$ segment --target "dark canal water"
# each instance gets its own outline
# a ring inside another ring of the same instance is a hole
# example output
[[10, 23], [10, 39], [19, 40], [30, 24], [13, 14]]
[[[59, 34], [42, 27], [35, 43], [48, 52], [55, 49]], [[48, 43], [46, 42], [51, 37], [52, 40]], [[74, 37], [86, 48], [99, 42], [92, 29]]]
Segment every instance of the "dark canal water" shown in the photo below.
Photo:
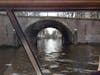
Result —
[[[100, 49], [99, 45], [74, 45], [66, 46], [66, 48], [63, 48], [62, 45], [62, 40], [60, 39], [39, 39], [38, 42], [38, 46], [37, 44], [38, 49], [37, 52], [38, 50], [37, 56], [38, 54], [40, 65], [41, 63], [41, 68], [44, 75], [88, 75], [92, 72], [96, 71], [97, 69], [98, 61], [100, 52], [99, 49]], [[6, 47], [1, 47], [0, 50], [0, 75], [36, 75], [36, 74], [31, 64], [28, 59], [24, 49], [23, 47], [18, 48]]]
[[60, 39], [43, 39], [45, 40], [41, 39], [43, 40], [38, 40], [38, 44], [40, 60], [42, 64], [42, 70], [45, 75], [67, 75], [65, 74], [70, 75], [89, 75], [89, 73], [95, 71], [97, 69], [98, 61], [98, 54], [96, 50], [97, 50], [97, 48], [92, 46], [86, 45], [78, 45], [76, 46], [72, 45], [68, 46], [65, 48], [62, 47], [62, 40]]

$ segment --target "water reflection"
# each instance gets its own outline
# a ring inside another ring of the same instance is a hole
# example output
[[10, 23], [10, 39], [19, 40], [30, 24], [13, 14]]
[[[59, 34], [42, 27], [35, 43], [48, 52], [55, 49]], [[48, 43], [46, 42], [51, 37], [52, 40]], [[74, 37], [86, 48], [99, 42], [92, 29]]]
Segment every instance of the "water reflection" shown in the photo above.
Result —
[[91, 46], [87, 45], [78, 45], [76, 46], [72, 45], [66, 48], [62, 48], [62, 40], [60, 39], [39, 39], [38, 42], [38, 48], [40, 61], [42, 65], [42, 67], [41, 67], [44, 74], [49, 75], [67, 75], [65, 74], [70, 75], [89, 75], [90, 72], [96, 71], [98, 63], [97, 64], [98, 60], [98, 55], [95, 55], [95, 48]]
[[7, 49], [6, 47], [4, 48], [0, 47], [0, 75], [36, 75], [36, 73], [33, 68], [28, 58], [26, 53], [25, 52], [24, 48], [23, 47], [17, 48], [8, 47]]
[[[43, 49], [46, 54], [50, 53], [59, 52], [61, 51], [62, 44], [62, 40], [60, 39], [44, 39], [42, 40], [38, 40], [38, 46], [39, 50], [42, 49]], [[42, 46], [41, 44], [42, 41]], [[59, 43], [59, 44], [58, 45], [58, 43]]]
[[[39, 60], [41, 61], [39, 61], [41, 65], [42, 72], [46, 75], [90, 75], [88, 74], [94, 71], [96, 71], [98, 63], [98, 56], [100, 53], [100, 46], [94, 45], [81, 45], [73, 46], [75, 45], [67, 46], [67, 48], [63, 48], [60, 46], [58, 45], [61, 45], [62, 41], [59, 39], [52, 39], [52, 41], [50, 41], [49, 40], [50, 39], [41, 39], [42, 40], [38, 40], [38, 45], [40, 45], [38, 49], [39, 49], [38, 52]], [[3, 60], [1, 61], [0, 62], [0, 75], [36, 75], [36, 74], [29, 61], [27, 57], [27, 53], [26, 55], [24, 48], [20, 47], [21, 48], [4, 48], [0, 47], [0, 60]], [[55, 46], [54, 48], [47, 48], [43, 45], [45, 45], [49, 46], [49, 43], [54, 44], [51, 46]], [[48, 50], [47, 51], [46, 53], [46, 49], [47, 49], [51, 50], [51, 51], [48, 52]], [[58, 46], [62, 48], [55, 48], [55, 47], [59, 47]], [[50, 49], [54, 49], [56, 50], [52, 50]], [[44, 40], [46, 41], [45, 42], [44, 44]], [[48, 41], [47, 41], [45, 40], [48, 40]], [[56, 46], [55, 45], [56, 43]]]

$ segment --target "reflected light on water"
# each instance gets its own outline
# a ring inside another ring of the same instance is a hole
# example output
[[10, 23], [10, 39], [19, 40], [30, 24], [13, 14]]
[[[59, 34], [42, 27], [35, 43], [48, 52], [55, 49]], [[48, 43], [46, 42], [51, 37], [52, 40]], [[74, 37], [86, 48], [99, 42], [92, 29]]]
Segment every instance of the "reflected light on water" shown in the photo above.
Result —
[[[80, 45], [76, 47], [76, 46], [71, 45], [70, 47], [63, 50], [62, 45], [62, 40], [60, 39], [42, 39], [40, 40], [39, 38], [38, 42], [39, 47], [40, 45], [39, 53], [40, 55], [38, 56], [42, 57], [40, 59], [42, 63], [42, 70], [43, 74], [50, 75], [67, 75], [65, 74], [72, 75], [89, 75], [89, 73], [97, 71], [95, 70], [97, 65], [99, 64], [97, 63], [95, 63], [99, 61], [93, 58], [97, 58], [97, 56], [94, 56], [95, 50], [93, 49], [96, 49], [90, 46]], [[66, 52], [66, 50], [69, 50], [69, 52]]]
[[[45, 51], [46, 53], [50, 53], [59, 52], [61, 49], [61, 43], [55, 40], [51, 39], [47, 40], [45, 40]], [[58, 45], [58, 43], [59, 43], [59, 44]]]
[[12, 66], [12, 64], [5, 64], [5, 66], [9, 66], [8, 67]]
[[[50, 75], [67, 75], [65, 74], [70, 75], [89, 75], [90, 72], [94, 72], [98, 63], [95, 63], [99, 61], [95, 59], [99, 58], [97, 57], [99, 56], [93, 56], [97, 54], [93, 54], [95, 53], [94, 47], [86, 45], [76, 45], [78, 46], [71, 45], [64, 48], [63, 49], [62, 43], [63, 39], [62, 41], [62, 36], [60, 37], [58, 36], [58, 32], [55, 32], [51, 29], [53, 28], [49, 28], [47, 29], [46, 29], [38, 35], [43, 35], [46, 37], [41, 37], [41, 36], [38, 38], [37, 43], [38, 52], [40, 59], [39, 59], [41, 63], [41, 66], [43, 74]], [[61, 35], [60, 33], [59, 35]]]
[[19, 75], [21, 74], [15, 73], [10, 74], [13, 75]]

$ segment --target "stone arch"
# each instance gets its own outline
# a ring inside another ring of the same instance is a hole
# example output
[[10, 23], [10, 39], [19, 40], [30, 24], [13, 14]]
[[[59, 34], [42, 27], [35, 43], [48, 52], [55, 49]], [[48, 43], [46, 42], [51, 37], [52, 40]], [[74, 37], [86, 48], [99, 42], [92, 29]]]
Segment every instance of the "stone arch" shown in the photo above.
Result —
[[29, 38], [30, 38], [30, 42], [34, 45], [36, 45], [37, 39], [36, 38], [39, 32], [45, 28], [46, 28], [50, 27], [55, 28], [61, 32], [62, 34], [62, 35], [64, 42], [62, 42], [66, 45], [73, 43], [72, 42], [72, 33], [66, 26], [59, 22], [55, 20], [40, 20], [36, 22], [35, 23], [30, 25], [25, 31]]

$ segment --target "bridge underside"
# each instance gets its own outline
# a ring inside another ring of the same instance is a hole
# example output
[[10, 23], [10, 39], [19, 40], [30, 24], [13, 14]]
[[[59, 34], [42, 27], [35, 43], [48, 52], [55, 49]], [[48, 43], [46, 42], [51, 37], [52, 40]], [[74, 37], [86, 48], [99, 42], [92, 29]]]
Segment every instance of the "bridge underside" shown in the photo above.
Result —
[[29, 38], [31, 43], [34, 45], [35, 44], [36, 46], [37, 40], [37, 36], [39, 32], [45, 28], [46, 28], [50, 27], [55, 28], [61, 32], [62, 33], [63, 41], [64, 41], [63, 44], [66, 45], [73, 43], [72, 42], [72, 34], [70, 30], [64, 25], [62, 23], [58, 22], [55, 20], [41, 20], [29, 26], [26, 30], [26, 36], [27, 34]]

